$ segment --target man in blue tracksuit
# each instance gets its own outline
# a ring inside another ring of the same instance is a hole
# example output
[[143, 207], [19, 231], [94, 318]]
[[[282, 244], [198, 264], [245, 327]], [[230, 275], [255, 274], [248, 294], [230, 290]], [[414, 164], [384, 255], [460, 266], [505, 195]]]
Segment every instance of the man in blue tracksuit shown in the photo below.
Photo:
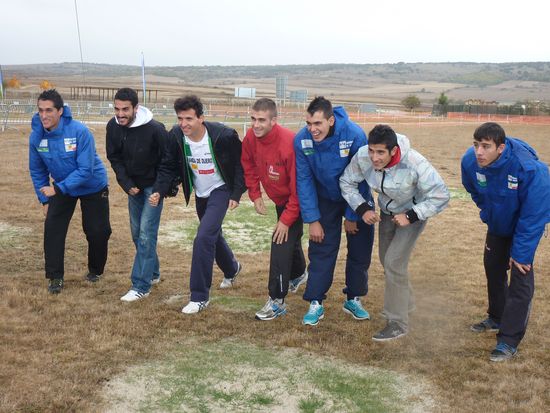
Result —
[[[303, 298], [311, 304], [303, 319], [304, 325], [316, 325], [324, 316], [324, 309], [322, 303], [332, 283], [341, 238], [342, 220], [343, 216], [348, 248], [346, 264], [346, 287], [343, 292], [348, 296], [344, 303], [343, 310], [359, 320], [369, 319], [369, 314], [362, 306], [360, 298], [366, 295], [368, 290], [368, 269], [370, 265], [374, 233], [374, 227], [365, 223], [357, 216], [342, 197], [339, 185], [339, 178], [343, 171], [359, 148], [367, 143], [365, 132], [357, 125], [349, 120], [348, 115], [342, 107], [333, 108], [331, 102], [323, 97], [316, 97], [307, 108], [306, 125], [296, 136], [294, 142], [296, 157], [297, 179], [297, 189], [303, 221], [309, 224], [309, 277]], [[360, 191], [366, 200], [375, 208], [368, 184], [363, 181], [360, 186]]]
[[[474, 332], [497, 331], [497, 344], [490, 357], [491, 361], [504, 361], [517, 354], [517, 348], [525, 333], [534, 291], [534, 280], [533, 263], [536, 250], [546, 224], [550, 221], [550, 180], [548, 166], [539, 160], [534, 149], [521, 140], [507, 137], [502, 127], [496, 123], [488, 122], [478, 127], [474, 133], [474, 144], [463, 156], [461, 166], [463, 184], [480, 210], [480, 218], [488, 227], [484, 256], [484, 265], [486, 273], [489, 305], [488, 318], [470, 327]], [[511, 274], [509, 283], [507, 271], [510, 267]]]
[[107, 257], [108, 240], [111, 233], [109, 218], [108, 183], [106, 169], [96, 152], [94, 138], [86, 126], [77, 121], [73, 120], [70, 108], [63, 104], [63, 99], [56, 90], [45, 90], [38, 98], [38, 113], [32, 117], [32, 130], [29, 140], [29, 170], [37, 197], [42, 204], [45, 217], [44, 236], [45, 270], [49, 282], [48, 291], [53, 294], [60, 293], [63, 287], [64, 269], [64, 249], [68, 227], [78, 200], [81, 204], [83, 228], [88, 242], [88, 280], [96, 278], [103, 273]]

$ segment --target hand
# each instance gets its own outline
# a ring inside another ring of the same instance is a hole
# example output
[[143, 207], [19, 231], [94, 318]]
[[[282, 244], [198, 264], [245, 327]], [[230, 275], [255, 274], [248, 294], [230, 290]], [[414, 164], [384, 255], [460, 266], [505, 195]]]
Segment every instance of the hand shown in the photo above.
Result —
[[160, 199], [160, 194], [157, 192], [151, 194], [148, 200], [149, 204], [153, 207], [157, 207], [159, 203]]
[[531, 269], [531, 264], [523, 264], [519, 263], [512, 258], [510, 258], [509, 263], [510, 268], [512, 268], [512, 265], [515, 265], [518, 270], [519, 270], [521, 274], [526, 275]]
[[410, 221], [408, 219], [405, 214], [397, 214], [399, 215], [395, 215], [392, 220], [395, 225], [399, 227], [405, 227], [409, 225], [410, 225]]
[[377, 222], [380, 222], [381, 219], [379, 215], [378, 215], [372, 210], [368, 210], [363, 214], [362, 218], [365, 223], [369, 225], [373, 225]]
[[266, 215], [267, 213], [265, 205], [263, 200], [262, 197], [260, 197], [255, 200], [254, 201], [254, 207], [257, 213], [261, 215]]
[[45, 186], [40, 188], [40, 192], [45, 196], [50, 197], [54, 196], [56, 193], [55, 188], [52, 186]]
[[324, 237], [324, 231], [319, 221], [315, 221], [315, 222], [309, 224], [309, 239], [314, 242], [318, 242], [319, 243], [323, 241]]
[[49, 204], [45, 203], [47, 204], [43, 204], [43, 212], [45, 218], [47, 216], [48, 208]]
[[346, 233], [352, 235], [356, 234], [358, 231], [358, 229], [357, 222], [344, 219], [344, 228]]
[[229, 202], [228, 206], [229, 210], [233, 210], [239, 206], [239, 202], [238, 202], [234, 200], [229, 200]]
[[288, 240], [288, 231], [289, 227], [281, 222], [279, 220], [275, 228], [272, 239], [274, 243], [278, 244], [282, 244]]
[[133, 187], [129, 189], [128, 194], [132, 196], [133, 196], [137, 195], [140, 191], [140, 189], [136, 187]]

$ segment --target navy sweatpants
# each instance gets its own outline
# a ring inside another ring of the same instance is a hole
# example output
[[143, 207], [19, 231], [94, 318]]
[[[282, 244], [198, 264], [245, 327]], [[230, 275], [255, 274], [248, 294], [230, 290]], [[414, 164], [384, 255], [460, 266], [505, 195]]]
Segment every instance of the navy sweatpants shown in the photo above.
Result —
[[500, 329], [497, 335], [497, 341], [506, 343], [516, 348], [524, 336], [526, 331], [534, 289], [534, 276], [533, 267], [527, 274], [523, 274], [513, 265], [510, 272], [510, 279], [508, 283], [508, 275], [510, 252], [512, 244], [512, 237], [500, 237], [487, 233], [484, 255], [484, 264], [487, 280], [488, 299], [489, 303], [488, 314], [491, 319], [500, 324]]
[[238, 266], [233, 253], [222, 234], [222, 225], [228, 206], [230, 194], [226, 184], [212, 191], [208, 198], [202, 198], [196, 197], [196, 209], [200, 222], [193, 244], [193, 249], [190, 279], [191, 301], [197, 302], [209, 300], [209, 293], [212, 282], [214, 259], [226, 278], [232, 278], [236, 273]]
[[[324, 240], [320, 243], [309, 241], [309, 248], [308, 255], [310, 263], [308, 268], [309, 276], [306, 288], [303, 296], [304, 300], [309, 301], [315, 300], [320, 301], [324, 300], [333, 280], [334, 271], [341, 240], [342, 226], [342, 221], [348, 203], [325, 200], [320, 198], [317, 203], [321, 214], [320, 222], [325, 234]], [[370, 265], [374, 234], [374, 226], [365, 224], [362, 220], [357, 223], [359, 231], [353, 235], [346, 234], [347, 244], [346, 271], [345, 269], [346, 286], [343, 291], [349, 299], [366, 295], [368, 291], [368, 269]]]

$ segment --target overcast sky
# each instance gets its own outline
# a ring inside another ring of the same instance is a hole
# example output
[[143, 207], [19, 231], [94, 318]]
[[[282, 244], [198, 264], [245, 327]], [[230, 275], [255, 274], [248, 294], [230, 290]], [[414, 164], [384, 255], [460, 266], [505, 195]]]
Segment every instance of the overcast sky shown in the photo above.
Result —
[[[267, 1], [257, 0], [77, 0], [83, 58], [85, 62], [139, 65], [144, 52], [146, 66], [316, 64], [325, 63], [466, 62], [550, 61], [549, 30], [550, 3], [543, 0], [500, 1], [468, 0], [449, 1], [439, 0], [322, 0], [312, 1], [290, 0]], [[79, 62], [80, 56], [74, 0], [1, 0], [0, 5], [0, 64]]]

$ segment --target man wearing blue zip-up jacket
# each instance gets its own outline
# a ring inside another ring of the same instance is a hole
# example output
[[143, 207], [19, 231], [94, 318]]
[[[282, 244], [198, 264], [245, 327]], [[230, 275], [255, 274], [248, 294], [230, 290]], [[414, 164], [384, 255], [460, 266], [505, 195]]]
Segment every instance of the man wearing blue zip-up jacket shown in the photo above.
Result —
[[[303, 319], [304, 325], [316, 325], [324, 316], [324, 308], [322, 304], [332, 283], [340, 243], [343, 217], [347, 240], [346, 279], [346, 287], [343, 292], [347, 296], [342, 309], [358, 320], [370, 319], [369, 313], [363, 308], [360, 299], [368, 293], [368, 269], [370, 265], [374, 233], [374, 227], [363, 222], [348, 205], [342, 196], [339, 185], [339, 177], [359, 148], [367, 143], [365, 132], [357, 125], [349, 120], [348, 115], [342, 107], [333, 108], [330, 101], [321, 96], [315, 98], [306, 109], [306, 126], [295, 136], [294, 145], [296, 156], [297, 180], [297, 189], [303, 221], [309, 224], [309, 277], [303, 298], [311, 304]], [[367, 182], [361, 182], [360, 190], [364, 197], [375, 208]]]
[[[470, 327], [474, 332], [497, 331], [497, 344], [490, 357], [491, 361], [502, 361], [512, 358], [517, 352], [517, 347], [525, 334], [534, 290], [533, 262], [537, 247], [546, 225], [550, 220], [550, 180], [548, 166], [539, 160], [534, 149], [521, 140], [506, 136], [502, 126], [489, 122], [478, 127], [474, 133], [474, 144], [463, 156], [461, 166], [463, 184], [480, 210], [480, 218], [488, 227], [484, 255], [484, 265], [486, 273], [489, 305], [488, 318]], [[510, 283], [506, 272], [511, 268]]]
[[72, 119], [70, 108], [64, 104], [58, 92], [52, 89], [43, 92], [38, 98], [38, 113], [32, 117], [32, 130], [29, 140], [29, 170], [38, 200], [42, 203], [45, 217], [44, 234], [45, 274], [49, 281], [48, 291], [53, 294], [60, 293], [63, 287], [64, 269], [64, 250], [68, 227], [78, 200], [81, 204], [83, 228], [88, 242], [88, 277], [102, 275], [106, 263], [108, 242], [111, 232], [109, 217], [108, 184], [106, 169], [96, 152], [94, 139], [88, 128], [81, 123]]

